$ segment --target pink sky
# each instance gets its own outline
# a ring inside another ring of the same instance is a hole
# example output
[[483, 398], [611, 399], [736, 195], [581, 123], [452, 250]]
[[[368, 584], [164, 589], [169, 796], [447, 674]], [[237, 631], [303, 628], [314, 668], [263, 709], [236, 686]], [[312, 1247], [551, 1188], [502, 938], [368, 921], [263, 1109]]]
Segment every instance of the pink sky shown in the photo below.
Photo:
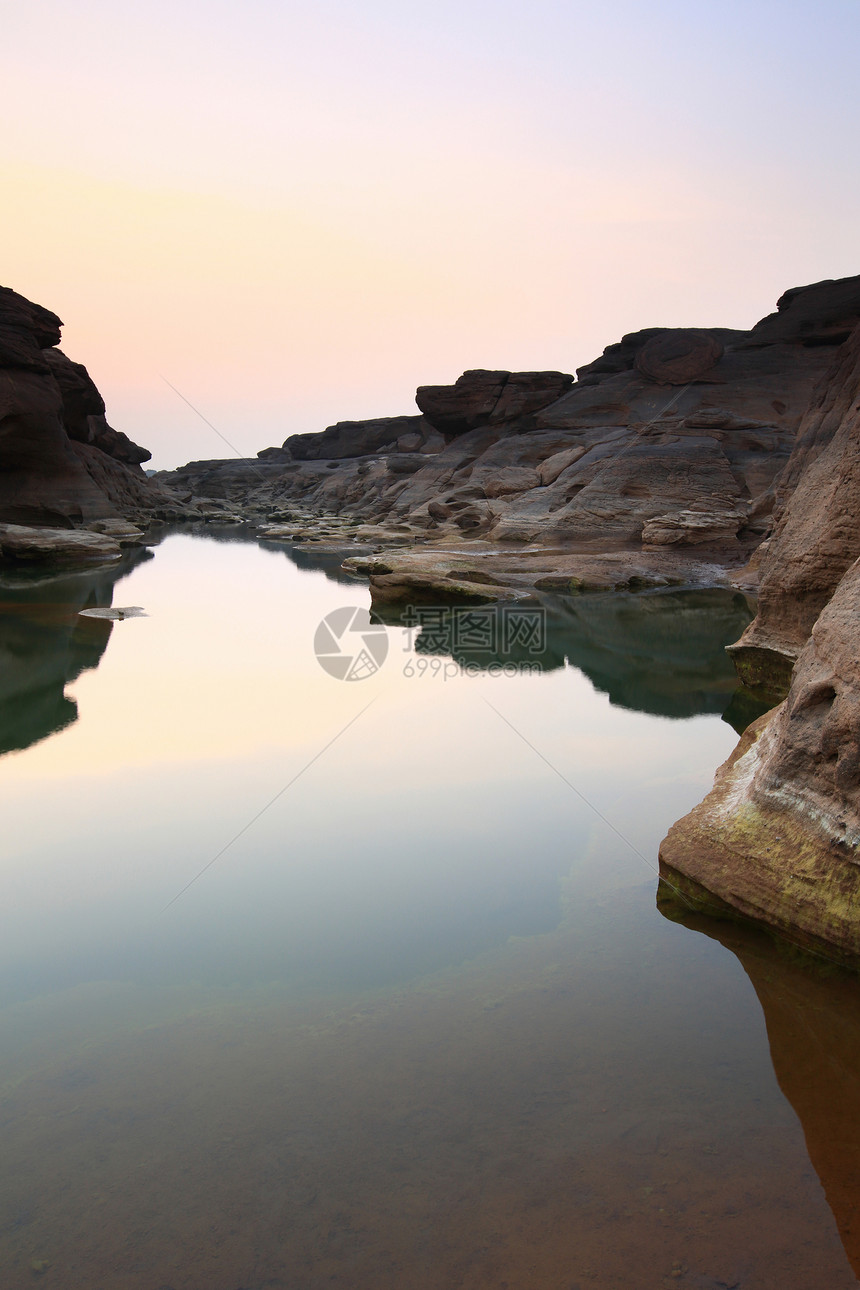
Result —
[[4, 97], [16, 110], [2, 140], [4, 283], [59, 312], [65, 321], [64, 349], [87, 366], [106, 397], [110, 421], [152, 450], [157, 467], [226, 453], [224, 445], [162, 381], [165, 376], [245, 454], [341, 419], [410, 412], [417, 384], [450, 381], [469, 366], [574, 370], [627, 331], [652, 324], [750, 326], [788, 286], [857, 272], [857, 54], [860, 11], [854, 0], [826, 0], [816, 8], [789, 1], [710, 4], [621, 0], [614, 5], [485, 2], [247, 3], [60, 4], [33, 0], [4, 16]]

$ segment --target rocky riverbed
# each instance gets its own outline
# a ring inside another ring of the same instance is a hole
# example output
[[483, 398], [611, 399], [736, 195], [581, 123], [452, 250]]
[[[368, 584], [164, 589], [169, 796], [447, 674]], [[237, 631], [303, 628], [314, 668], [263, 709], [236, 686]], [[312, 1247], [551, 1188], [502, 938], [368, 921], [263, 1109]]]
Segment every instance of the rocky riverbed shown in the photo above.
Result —
[[416, 414], [342, 423], [259, 450], [256, 460], [203, 460], [148, 478], [141, 465], [150, 455], [106, 423], [104, 403], [86, 370], [59, 351], [60, 319], [6, 288], [0, 292], [0, 364], [6, 377], [0, 410], [0, 557], [6, 564], [115, 563], [147, 526], [173, 520], [237, 520], [253, 526], [264, 544], [290, 544], [341, 557], [346, 573], [368, 578], [374, 606], [385, 614], [406, 603], [493, 601], [672, 585], [733, 587], [758, 595], [758, 615], [731, 650], [742, 679], [777, 706], [749, 729], [706, 802], [673, 829], [661, 852], [665, 874], [704, 908], [752, 917], [828, 954], [860, 964], [860, 920], [855, 912], [860, 853], [860, 680], [856, 651], [860, 573], [860, 276], [789, 290], [770, 314], [750, 330], [655, 327], [626, 335], [577, 372], [467, 371], [450, 385], [418, 388]]

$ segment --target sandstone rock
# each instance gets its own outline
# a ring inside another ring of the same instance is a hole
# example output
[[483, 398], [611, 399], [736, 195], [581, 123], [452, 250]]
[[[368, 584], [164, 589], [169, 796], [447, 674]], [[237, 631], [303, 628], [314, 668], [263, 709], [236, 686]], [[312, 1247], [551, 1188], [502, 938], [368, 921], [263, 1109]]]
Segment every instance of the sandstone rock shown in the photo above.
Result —
[[734, 509], [718, 510], [685, 510], [654, 517], [645, 523], [642, 533], [643, 547], [658, 547], [676, 544], [693, 545], [716, 542], [724, 543], [734, 538], [745, 519], [745, 512]]
[[57, 316], [8, 288], [0, 287], [0, 367], [45, 372], [49, 369], [42, 350], [59, 343], [61, 322]]
[[25, 370], [6, 369], [0, 382], [0, 518], [24, 524], [68, 525], [73, 522], [116, 514], [114, 507], [92, 478], [75, 452], [63, 426], [61, 394], [51, 374]]
[[775, 928], [803, 945], [860, 965], [860, 754], [860, 660], [857, 649], [857, 624], [860, 613], [860, 564], [858, 560], [845, 575], [829, 605], [822, 612], [798, 661], [787, 700], [751, 726], [732, 757], [718, 773], [715, 788], [699, 807], [673, 827], [661, 848], [661, 871], [704, 908], [727, 908]]
[[128, 505], [136, 516], [151, 513], [169, 502], [138, 468], [151, 455], [106, 423], [104, 401], [83, 366], [72, 362], [59, 350], [60, 318], [7, 288], [0, 288], [0, 366], [4, 378], [0, 385], [0, 518], [11, 522], [68, 526], [90, 519], [113, 515]]
[[121, 558], [122, 552], [118, 541], [106, 535], [82, 530], [38, 528], [0, 522], [0, 559], [76, 566], [97, 563], [113, 563]]
[[483, 485], [485, 495], [489, 498], [496, 498], [525, 492], [540, 485], [540, 477], [537, 471], [526, 467], [511, 466], [500, 470], [492, 477], [486, 480]]
[[780, 517], [762, 562], [758, 617], [733, 649], [739, 672], [748, 684], [768, 684], [777, 691], [787, 683], [792, 663], [802, 649], [815, 620], [849, 565], [860, 555], [860, 325], [845, 345], [840, 349], [801, 426], [800, 439], [785, 472], [797, 480]]
[[634, 366], [636, 355], [646, 342], [667, 329], [660, 327], [653, 327], [624, 335], [621, 340], [606, 347], [600, 357], [592, 362], [576, 369], [577, 385], [595, 383], [605, 376], [627, 371]]
[[295, 461], [303, 461], [351, 458], [377, 453], [387, 448], [393, 448], [404, 435], [417, 434], [420, 446], [426, 436], [423, 417], [413, 415], [340, 422], [319, 433], [299, 434], [288, 437], [283, 446]]
[[276, 447], [272, 446], [258, 451], [257, 456], [260, 460], [270, 463], [288, 463], [293, 461], [292, 454], [289, 449], [282, 447]]
[[478, 369], [464, 372], [452, 386], [421, 386], [416, 393], [416, 403], [431, 425], [448, 440], [483, 426], [504, 424], [537, 411], [556, 401], [573, 383], [573, 375], [557, 372], [532, 372], [516, 373]]
[[105, 403], [83, 364], [74, 362], [58, 349], [45, 350], [43, 355], [60, 389], [63, 405], [63, 424], [69, 437], [82, 443], [92, 444], [108, 455], [129, 465], [138, 465], [151, 459], [151, 453], [133, 442], [125, 435], [109, 426], [105, 418]]
[[[660, 538], [652, 551], [667, 553], [693, 542], [725, 566], [742, 566], [769, 533], [780, 473], [788, 462], [815, 384], [831, 360], [828, 349], [784, 341], [747, 347], [749, 333], [724, 329], [654, 329], [626, 336], [604, 365], [614, 370], [589, 373], [587, 385], [561, 373], [466, 372], [453, 386], [421, 387], [417, 402], [427, 414], [416, 465], [401, 451], [350, 458], [255, 463], [255, 469], [235, 463], [196, 464], [172, 477], [195, 496], [220, 497], [260, 519], [292, 497], [315, 509], [384, 525], [404, 523], [436, 540], [458, 530], [474, 541], [542, 543], [591, 552], [626, 552], [631, 565], [643, 538]], [[690, 356], [690, 337], [712, 357], [722, 348], [726, 352], [705, 380], [678, 386], [658, 385], [634, 366], [649, 345], [678, 345]], [[449, 442], [426, 456], [427, 441], [442, 431]], [[416, 430], [406, 429], [393, 442], [413, 445]], [[667, 515], [674, 518], [661, 526], [653, 522]]]
[[538, 465], [537, 472], [540, 485], [547, 486], [555, 482], [566, 469], [577, 462], [585, 455], [587, 448], [583, 445], [577, 445], [553, 454]]
[[835, 345], [845, 341], [860, 319], [860, 276], [834, 280], [828, 280], [786, 291], [777, 302], [777, 311], [762, 319], [751, 331], [746, 343], [750, 346], [783, 342], [798, 342], [806, 346]]
[[112, 538], [122, 546], [138, 545], [144, 537], [143, 530], [125, 520], [117, 518], [107, 518], [87, 522], [83, 527], [91, 532], [104, 534]]
[[710, 374], [723, 355], [724, 348], [721, 342], [708, 332], [695, 329], [668, 329], [650, 338], [636, 355], [635, 366], [642, 375], [660, 384], [682, 385], [699, 380]]
[[387, 471], [395, 475], [412, 475], [422, 468], [424, 462], [417, 452], [409, 454], [392, 454], [387, 457], [386, 462]]

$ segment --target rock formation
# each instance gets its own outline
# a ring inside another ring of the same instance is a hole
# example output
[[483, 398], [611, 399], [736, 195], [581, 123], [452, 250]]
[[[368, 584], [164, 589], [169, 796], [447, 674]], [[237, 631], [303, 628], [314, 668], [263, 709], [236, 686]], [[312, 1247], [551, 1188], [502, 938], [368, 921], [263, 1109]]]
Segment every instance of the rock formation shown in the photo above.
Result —
[[779, 483], [780, 498], [775, 531], [760, 557], [761, 579], [758, 616], [733, 651], [740, 672], [749, 683], [768, 687], [779, 695], [785, 692], [794, 662], [808, 638], [812, 626], [850, 564], [860, 555], [860, 326], [855, 326], [834, 360], [801, 423], [798, 442]]
[[104, 402], [85, 368], [67, 358], [59, 349], [61, 321], [56, 315], [7, 288], [0, 288], [0, 368], [4, 377], [0, 389], [0, 520], [14, 524], [66, 528], [105, 517], [146, 518], [172, 501], [142, 472], [141, 465], [151, 455], [106, 423]]
[[761, 577], [757, 617], [731, 650], [742, 678], [783, 703], [749, 728], [706, 800], [671, 830], [661, 849], [661, 868], [704, 908], [719, 908], [756, 919], [823, 953], [860, 966], [860, 680], [860, 652], [857, 645], [860, 616], [860, 326], [854, 316], [860, 305], [860, 278], [788, 293], [781, 303], [787, 316], [767, 318], [751, 335], [803, 334], [814, 348], [835, 338], [842, 342], [814, 394], [800, 427], [797, 444], [775, 490], [778, 499], [774, 534], [756, 555]]
[[282, 447], [263, 450], [257, 462], [196, 462], [162, 478], [189, 502], [224, 505], [260, 523], [290, 515], [292, 506], [399, 534], [404, 551], [387, 556], [390, 569], [371, 582], [375, 599], [389, 599], [394, 584], [426, 589], [441, 560], [469, 538], [474, 568], [480, 566], [503, 586], [525, 581], [531, 554], [534, 580], [556, 573], [584, 585], [629, 585], [629, 581], [727, 581], [726, 571], [743, 567], [772, 531], [774, 508], [783, 500], [785, 472], [803, 427], [812, 417], [810, 402], [846, 332], [860, 317], [860, 297], [854, 280], [788, 291], [776, 312], [751, 330], [651, 328], [627, 335], [573, 377], [562, 372], [467, 371], [450, 386], [420, 386], [416, 398], [422, 416], [338, 424], [317, 435], [292, 436]]
[[749, 726], [732, 758], [718, 771], [715, 787], [702, 804], [672, 828], [660, 851], [661, 872], [703, 908], [733, 911], [771, 926], [802, 945], [860, 965], [860, 655], [857, 644], [860, 609], [860, 559], [853, 564], [817, 621], [796, 665], [789, 695], [781, 705]]

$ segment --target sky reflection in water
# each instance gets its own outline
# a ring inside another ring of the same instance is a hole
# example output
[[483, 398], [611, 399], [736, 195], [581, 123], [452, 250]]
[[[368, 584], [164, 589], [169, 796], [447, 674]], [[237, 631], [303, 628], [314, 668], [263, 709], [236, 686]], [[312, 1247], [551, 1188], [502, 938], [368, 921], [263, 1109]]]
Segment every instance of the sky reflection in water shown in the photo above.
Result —
[[[109, 603], [111, 578], [83, 575], [46, 588], [0, 590], [0, 647], [10, 699], [2, 747], [32, 746], [4, 757], [4, 935], [0, 944], [0, 992], [13, 1171], [0, 1194], [0, 1243], [24, 1286], [33, 1249], [51, 1246], [51, 1262], [78, 1260], [90, 1284], [133, 1286], [362, 1285], [618, 1285], [644, 1262], [655, 1285], [683, 1264], [714, 1285], [746, 1268], [753, 1285], [854, 1284], [796, 1123], [774, 1079], [756, 997], [736, 959], [708, 938], [661, 919], [654, 907], [656, 847], [669, 824], [702, 796], [737, 736], [720, 717], [735, 688], [721, 645], [739, 634], [749, 611], [731, 592], [550, 600], [549, 672], [526, 678], [405, 676], [404, 634], [392, 627], [387, 663], [369, 680], [347, 685], [324, 674], [311, 651], [316, 623], [336, 607], [368, 603], [362, 584], [338, 582], [248, 542], [169, 535], [152, 558], [119, 570], [112, 603], [143, 605], [150, 616], [113, 625], [75, 616], [84, 603]], [[49, 1156], [87, 1179], [76, 1202], [56, 1192], [39, 1164]], [[123, 1187], [134, 1158], [145, 1177], [137, 1198], [151, 1226], [138, 1232]], [[279, 798], [284, 786], [372, 699], [371, 707]], [[273, 803], [173, 905], [177, 893], [269, 803]], [[69, 1113], [75, 1128], [60, 1144], [51, 1117]], [[583, 796], [571, 791], [514, 731], [519, 731]], [[108, 1206], [101, 1235], [91, 1227], [94, 1204]], [[228, 1227], [203, 1239], [214, 1214]], [[262, 1178], [275, 1209], [258, 1204]], [[240, 1236], [226, 1218], [247, 1213]], [[626, 846], [586, 802], [630, 840]]]

